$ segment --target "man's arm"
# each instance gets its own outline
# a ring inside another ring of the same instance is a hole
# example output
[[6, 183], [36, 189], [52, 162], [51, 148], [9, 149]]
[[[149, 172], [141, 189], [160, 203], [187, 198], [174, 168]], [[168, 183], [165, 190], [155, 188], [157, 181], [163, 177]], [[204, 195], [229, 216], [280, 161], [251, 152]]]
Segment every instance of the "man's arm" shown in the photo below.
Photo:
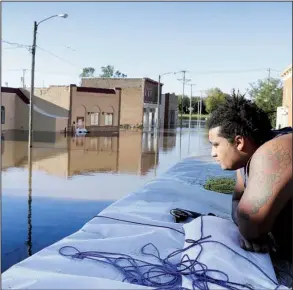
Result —
[[237, 209], [239, 202], [243, 194], [245, 188], [244, 187], [244, 183], [242, 177], [240, 173], [240, 170], [237, 170], [236, 173], [236, 182], [234, 192], [232, 198], [232, 219], [237, 226], [238, 226]]
[[237, 213], [239, 228], [240, 232], [245, 239], [250, 240], [254, 240], [259, 238], [266, 234], [270, 231], [277, 216], [292, 196], [292, 134], [271, 140], [259, 148], [252, 157], [250, 164], [250, 173], [247, 185], [237, 209]]

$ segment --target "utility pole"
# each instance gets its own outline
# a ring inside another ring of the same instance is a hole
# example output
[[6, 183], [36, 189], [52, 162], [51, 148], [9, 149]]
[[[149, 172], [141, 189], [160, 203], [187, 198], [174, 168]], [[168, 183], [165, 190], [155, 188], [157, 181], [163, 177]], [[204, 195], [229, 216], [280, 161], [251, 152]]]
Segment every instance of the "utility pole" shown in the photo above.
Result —
[[193, 110], [192, 105], [192, 87], [197, 84], [189, 84], [191, 88], [190, 102], [189, 111], [189, 129], [191, 129], [191, 118]]
[[[267, 69], [268, 73], [268, 83], [269, 97], [271, 97], [271, 92], [272, 94], [271, 89], [270, 83], [271, 75], [271, 69], [269, 68]], [[266, 102], [269, 100], [266, 98], [265, 101]]]
[[201, 118], [202, 106], [202, 92], [204, 91], [200, 90], [200, 96], [197, 104], [198, 110], [197, 124], [198, 130], [200, 127]]
[[181, 115], [180, 126], [182, 129], [182, 125], [183, 109], [183, 99], [185, 90], [185, 86], [186, 82], [190, 81], [190, 79], [186, 79], [186, 72], [187, 72], [186, 70], [182, 70], [183, 76], [183, 78], [178, 80], [181, 81], [182, 81], [183, 87], [181, 99]]
[[200, 122], [201, 120], [202, 106], [202, 89], [200, 92], [200, 114], [199, 112]]
[[38, 25], [36, 21], [34, 21], [33, 38], [33, 44], [31, 49], [32, 57], [31, 79], [30, 97], [29, 110], [29, 140], [28, 138], [29, 147], [32, 147], [32, 140], [33, 134], [32, 130], [33, 116], [33, 109], [34, 89], [34, 81], [35, 67], [35, 63], [36, 43], [36, 38]]
[[200, 100], [198, 100], [197, 103], [197, 128], [199, 128], [199, 113], [200, 109], [199, 108], [200, 104]]
[[28, 69], [22, 69], [23, 72], [22, 81], [23, 88], [27, 87], [25, 85], [25, 74], [27, 70]]
[[270, 80], [271, 76], [270, 78], [271, 73], [271, 69], [269, 68], [267, 69], [268, 73], [268, 84], [270, 84]]

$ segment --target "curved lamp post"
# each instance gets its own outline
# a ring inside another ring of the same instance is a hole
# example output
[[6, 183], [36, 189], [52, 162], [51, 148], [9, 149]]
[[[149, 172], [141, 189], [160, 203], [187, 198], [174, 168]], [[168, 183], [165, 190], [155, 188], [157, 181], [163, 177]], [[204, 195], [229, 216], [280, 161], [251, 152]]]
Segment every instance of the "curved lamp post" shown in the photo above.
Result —
[[160, 75], [159, 74], [158, 83], [158, 90], [157, 107], [157, 122], [156, 127], [159, 128], [159, 108], [161, 96], [161, 78], [166, 75], [174, 74], [174, 75], [178, 73], [183, 72], [181, 71], [177, 72], [167, 72]]
[[35, 67], [35, 63], [36, 43], [36, 38], [38, 27], [40, 24], [48, 20], [56, 17], [67, 18], [69, 14], [56, 14], [44, 19], [39, 22], [34, 21], [33, 41], [33, 44], [31, 49], [32, 55], [32, 60], [31, 79], [30, 99], [29, 110], [29, 137], [28, 144], [29, 142], [29, 147], [32, 147], [32, 134], [33, 130], [32, 126], [33, 118], [33, 107], [34, 87], [34, 81]]

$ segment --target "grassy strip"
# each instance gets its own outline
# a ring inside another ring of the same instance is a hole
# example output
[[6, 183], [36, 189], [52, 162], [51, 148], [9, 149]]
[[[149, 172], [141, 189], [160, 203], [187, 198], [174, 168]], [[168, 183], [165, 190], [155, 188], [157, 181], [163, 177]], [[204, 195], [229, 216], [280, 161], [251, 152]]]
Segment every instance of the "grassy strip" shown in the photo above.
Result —
[[[189, 114], [183, 114], [182, 116], [182, 120], [189, 120]], [[198, 118], [198, 114], [192, 114], [191, 117], [192, 120], [197, 120]], [[201, 115], [200, 119], [203, 120], [207, 120], [205, 119], [209, 116], [207, 115]], [[179, 120], [181, 119], [181, 115], [179, 112], [178, 116]]]
[[234, 192], [235, 182], [236, 181], [232, 178], [224, 177], [219, 177], [217, 178], [211, 178], [207, 180], [204, 186], [205, 189], [212, 191], [223, 193], [230, 194]]

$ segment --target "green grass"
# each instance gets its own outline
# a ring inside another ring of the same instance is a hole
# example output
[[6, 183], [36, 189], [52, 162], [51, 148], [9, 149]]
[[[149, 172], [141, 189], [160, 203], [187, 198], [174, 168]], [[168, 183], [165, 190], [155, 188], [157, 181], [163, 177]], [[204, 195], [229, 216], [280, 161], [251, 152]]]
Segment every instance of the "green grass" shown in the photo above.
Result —
[[236, 181], [232, 178], [224, 177], [219, 177], [217, 178], [211, 178], [207, 180], [204, 186], [205, 189], [212, 191], [223, 193], [230, 194], [234, 192], [235, 182]]
[[[182, 117], [183, 120], [189, 120], [189, 114], [183, 114]], [[191, 117], [192, 120], [197, 120], [198, 118], [198, 114], [192, 114]], [[203, 120], [205, 120], [208, 116], [208, 114], [202, 114], [200, 119]], [[181, 115], [179, 112], [178, 115], [179, 120], [181, 119]]]

